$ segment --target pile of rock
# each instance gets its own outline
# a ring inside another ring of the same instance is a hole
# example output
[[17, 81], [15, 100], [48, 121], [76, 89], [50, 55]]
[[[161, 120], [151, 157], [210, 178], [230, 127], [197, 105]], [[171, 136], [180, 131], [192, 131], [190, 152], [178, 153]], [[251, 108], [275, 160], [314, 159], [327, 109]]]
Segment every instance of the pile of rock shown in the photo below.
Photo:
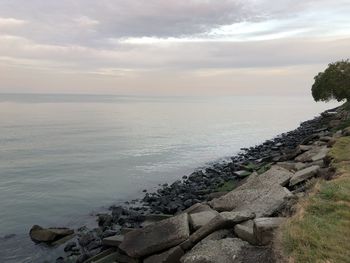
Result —
[[[98, 228], [92, 230], [86, 229], [79, 229], [74, 241], [67, 242], [64, 250], [68, 253], [65, 259], [60, 258], [58, 262], [96, 262], [100, 263], [117, 262], [138, 262], [155, 263], [180, 262], [185, 263], [208, 262], [272, 262], [270, 244], [274, 232], [283, 221], [291, 205], [296, 198], [305, 194], [306, 181], [329, 172], [327, 154], [340, 132], [333, 134], [326, 124], [338, 118], [338, 114], [326, 114], [304, 123], [296, 130], [282, 135], [272, 141], [268, 141], [261, 145], [247, 149], [227, 163], [215, 164], [211, 167], [197, 171], [170, 185], [164, 185], [155, 193], [146, 193], [142, 207], [129, 207], [113, 206], [110, 213], [98, 215]], [[216, 193], [218, 187], [230, 180], [239, 182], [237, 187], [230, 192]]]

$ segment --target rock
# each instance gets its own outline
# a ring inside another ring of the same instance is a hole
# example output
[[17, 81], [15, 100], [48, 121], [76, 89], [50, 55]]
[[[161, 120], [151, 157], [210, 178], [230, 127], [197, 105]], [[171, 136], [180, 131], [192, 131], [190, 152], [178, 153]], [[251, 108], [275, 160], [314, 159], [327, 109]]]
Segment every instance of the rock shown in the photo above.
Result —
[[164, 250], [175, 246], [186, 240], [189, 236], [189, 231], [188, 214], [184, 213], [165, 220], [163, 220], [156, 224], [149, 225], [142, 229], [135, 230], [125, 234], [124, 240], [119, 247], [119, 248], [125, 252], [130, 256], [136, 258], [150, 255]]
[[124, 240], [124, 236], [122, 235], [117, 235], [109, 237], [103, 239], [102, 242], [102, 244], [108, 246], [119, 247], [119, 246], [122, 242]]
[[295, 159], [296, 161], [301, 162], [312, 162], [316, 161], [321, 160], [326, 157], [327, 154], [329, 150], [327, 147], [328, 146], [315, 146], [311, 148], [313, 149], [307, 151], [302, 154], [297, 156]]
[[192, 244], [196, 244], [197, 243], [210, 234], [220, 229], [233, 227], [234, 225], [247, 220], [254, 218], [256, 216], [250, 211], [237, 211], [235, 212], [223, 212], [218, 215], [205, 225], [192, 234], [189, 238]]
[[184, 255], [184, 252], [179, 245], [176, 247], [172, 248], [160, 254], [154, 255], [147, 258], [142, 262], [146, 263], [178, 263], [180, 262], [180, 258]]
[[253, 245], [255, 245], [257, 242], [254, 233], [254, 221], [252, 220], [248, 220], [248, 221], [235, 225], [234, 230], [235, 235], [241, 239], [248, 242]]
[[78, 238], [78, 242], [80, 246], [85, 247], [91, 242], [94, 240], [95, 240], [95, 236], [90, 232], [86, 232], [88, 233], [84, 233]]
[[202, 203], [198, 203], [196, 204], [195, 204], [188, 208], [183, 211], [183, 213], [187, 213], [190, 214], [206, 211], [211, 211], [212, 209], [211, 207], [206, 204]]
[[240, 253], [243, 248], [247, 243], [239, 239], [235, 238], [227, 238], [220, 240], [209, 240], [205, 242], [199, 244], [181, 258], [181, 263], [240, 263], [236, 259]]
[[32, 240], [36, 242], [47, 242], [49, 243], [67, 236], [74, 234], [74, 230], [73, 230], [66, 228], [43, 228], [37, 225], [34, 225], [31, 229], [29, 234]]
[[233, 233], [232, 229], [220, 229], [210, 234], [200, 241], [199, 243], [201, 242], [205, 242], [207, 240], [219, 240], [230, 237], [234, 237], [234, 233]]
[[64, 248], [65, 253], [66, 252], [74, 250], [72, 249], [78, 246], [77, 245], [76, 242], [72, 241], [70, 242], [68, 242]]
[[314, 165], [299, 171], [294, 174], [290, 181], [290, 186], [293, 186], [297, 184], [305, 181], [316, 175], [319, 170], [320, 170], [320, 166], [316, 165]]
[[210, 201], [216, 198], [218, 198], [228, 193], [229, 192], [215, 192], [208, 194], [207, 200]]
[[297, 148], [302, 152], [308, 151], [312, 149], [312, 146], [310, 145], [299, 145]]
[[316, 155], [312, 156], [311, 161], [314, 162], [321, 160], [323, 160], [327, 155], [329, 151], [329, 147], [328, 149], [327, 146], [323, 146], [325, 147], [322, 147], [318, 153]]
[[205, 225], [220, 213], [214, 210], [207, 210], [209, 211], [204, 211], [196, 213], [190, 214], [189, 217], [190, 223], [193, 229], [196, 230]]
[[107, 249], [92, 257], [85, 261], [84, 263], [88, 263], [97, 262], [102, 259], [106, 257], [111, 254], [116, 252], [116, 248], [111, 248]]
[[255, 213], [257, 217], [270, 216], [281, 208], [285, 204], [286, 200], [292, 196], [292, 193], [287, 189], [281, 186], [286, 184], [292, 176], [294, 174], [283, 168], [278, 166], [273, 166], [270, 170], [260, 175], [255, 174], [255, 175], [249, 177], [246, 183], [235, 189], [224, 196], [209, 202], [209, 203], [216, 211], [232, 211], [249, 210]]
[[252, 173], [251, 172], [244, 170], [239, 170], [241, 171], [236, 171], [235, 170], [234, 175], [240, 178], [243, 178], [248, 176]]
[[99, 214], [98, 217], [98, 225], [100, 226], [107, 227], [112, 225], [113, 221], [113, 217], [111, 215], [107, 214]]
[[259, 218], [254, 220], [254, 234], [258, 244], [261, 245], [265, 245], [269, 244], [272, 240], [273, 238], [274, 232], [280, 225], [285, 219], [286, 218], [276, 217], [272, 217], [270, 218]]

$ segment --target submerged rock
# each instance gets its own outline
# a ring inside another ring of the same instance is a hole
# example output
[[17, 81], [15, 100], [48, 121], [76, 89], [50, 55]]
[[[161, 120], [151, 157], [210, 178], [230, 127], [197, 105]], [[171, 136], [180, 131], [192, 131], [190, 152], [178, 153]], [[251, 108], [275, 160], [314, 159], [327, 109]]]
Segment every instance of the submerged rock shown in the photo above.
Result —
[[70, 235], [74, 234], [74, 230], [66, 228], [44, 228], [40, 226], [36, 225], [34, 225], [31, 229], [29, 233], [30, 236], [33, 241], [38, 242], [45, 242], [50, 243]]

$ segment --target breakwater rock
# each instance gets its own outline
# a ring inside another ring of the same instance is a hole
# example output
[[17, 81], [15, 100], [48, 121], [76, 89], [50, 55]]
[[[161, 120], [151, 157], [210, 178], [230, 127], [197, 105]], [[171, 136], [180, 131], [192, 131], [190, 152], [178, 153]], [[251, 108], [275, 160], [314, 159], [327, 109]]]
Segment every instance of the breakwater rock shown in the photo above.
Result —
[[186, 263], [207, 262], [211, 263], [232, 262], [274, 262], [270, 244], [275, 230], [291, 212], [291, 208], [298, 198], [304, 195], [307, 188], [307, 181], [319, 176], [328, 177], [332, 172], [328, 165], [327, 153], [337, 137], [341, 136], [341, 131], [336, 132], [335, 128], [350, 117], [340, 108], [324, 112], [320, 117], [304, 122], [295, 130], [281, 135], [260, 145], [245, 149], [226, 163], [217, 163], [207, 168], [196, 171], [169, 185], [164, 185], [153, 193], [147, 193], [137, 206], [112, 206], [109, 213], [100, 214], [97, 219], [99, 227], [95, 229], [77, 229], [75, 238], [65, 244], [65, 255], [56, 262], [161, 262], [165, 263], [178, 262]]

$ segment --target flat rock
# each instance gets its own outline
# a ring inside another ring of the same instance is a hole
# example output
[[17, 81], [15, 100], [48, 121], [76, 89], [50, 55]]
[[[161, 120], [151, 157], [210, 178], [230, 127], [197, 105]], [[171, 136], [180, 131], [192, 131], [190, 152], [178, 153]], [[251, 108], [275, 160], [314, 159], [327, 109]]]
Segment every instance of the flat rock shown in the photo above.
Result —
[[183, 213], [191, 214], [205, 211], [211, 211], [212, 209], [211, 207], [204, 203], [197, 203], [188, 208], [183, 211]]
[[254, 234], [258, 244], [261, 245], [265, 245], [269, 244], [272, 240], [273, 239], [274, 231], [282, 224], [285, 219], [286, 218], [276, 217], [271, 217], [269, 218], [260, 218], [254, 219]]
[[247, 243], [237, 238], [228, 238], [220, 240], [209, 240], [200, 244], [184, 255], [181, 259], [181, 263], [237, 263], [242, 262], [238, 258], [238, 256], [241, 252], [243, 248]]
[[249, 210], [255, 213], [257, 217], [269, 216], [282, 207], [288, 198], [292, 196], [292, 193], [287, 189], [281, 186], [287, 184], [293, 175], [294, 174], [286, 169], [279, 166], [274, 166], [269, 170], [261, 175], [255, 174], [251, 175], [244, 184], [235, 189], [224, 196], [213, 200], [209, 202], [209, 205], [217, 211], [232, 211]]
[[138, 229], [125, 234], [124, 239], [119, 248], [125, 252], [130, 256], [135, 258], [147, 256], [167, 249], [175, 246], [186, 240], [189, 237], [190, 231], [189, 232], [188, 213], [184, 213], [177, 216], [167, 219], [161, 221], [156, 224], [149, 225], [142, 229]]
[[295, 173], [291, 179], [289, 185], [292, 186], [305, 181], [315, 176], [320, 169], [320, 166], [316, 165], [312, 165], [312, 166], [306, 168]]
[[122, 242], [124, 240], [124, 236], [122, 235], [117, 235], [113, 236], [107, 237], [102, 240], [102, 244], [108, 246], [119, 247], [119, 246]]
[[234, 225], [244, 221], [246, 221], [255, 217], [255, 214], [250, 211], [238, 211], [234, 212], [223, 212], [218, 215], [205, 225], [192, 234], [189, 239], [192, 245], [197, 243], [210, 234], [218, 230], [226, 228], [232, 228]]
[[73, 230], [66, 228], [44, 228], [40, 227], [42, 226], [34, 225], [31, 229], [29, 234], [32, 240], [36, 242], [47, 242], [49, 243], [54, 241], [65, 237], [74, 234], [74, 230]]
[[248, 221], [235, 225], [234, 230], [235, 235], [241, 239], [248, 242], [253, 245], [255, 245], [257, 242], [254, 233], [254, 221], [252, 220], [248, 220]]
[[217, 211], [211, 209], [211, 210], [194, 213], [189, 215], [190, 223], [193, 229], [196, 230], [210, 222], [211, 220], [219, 214]]
[[311, 149], [303, 153], [295, 158], [296, 161], [301, 162], [312, 162], [316, 161], [321, 160], [326, 157], [327, 154], [329, 150], [330, 149], [326, 147], [328, 146], [313, 146]]
[[180, 262], [180, 258], [184, 255], [184, 252], [179, 245], [176, 247], [172, 248], [160, 254], [153, 255], [143, 260], [145, 261], [142, 262], [147, 263], [178, 263]]

